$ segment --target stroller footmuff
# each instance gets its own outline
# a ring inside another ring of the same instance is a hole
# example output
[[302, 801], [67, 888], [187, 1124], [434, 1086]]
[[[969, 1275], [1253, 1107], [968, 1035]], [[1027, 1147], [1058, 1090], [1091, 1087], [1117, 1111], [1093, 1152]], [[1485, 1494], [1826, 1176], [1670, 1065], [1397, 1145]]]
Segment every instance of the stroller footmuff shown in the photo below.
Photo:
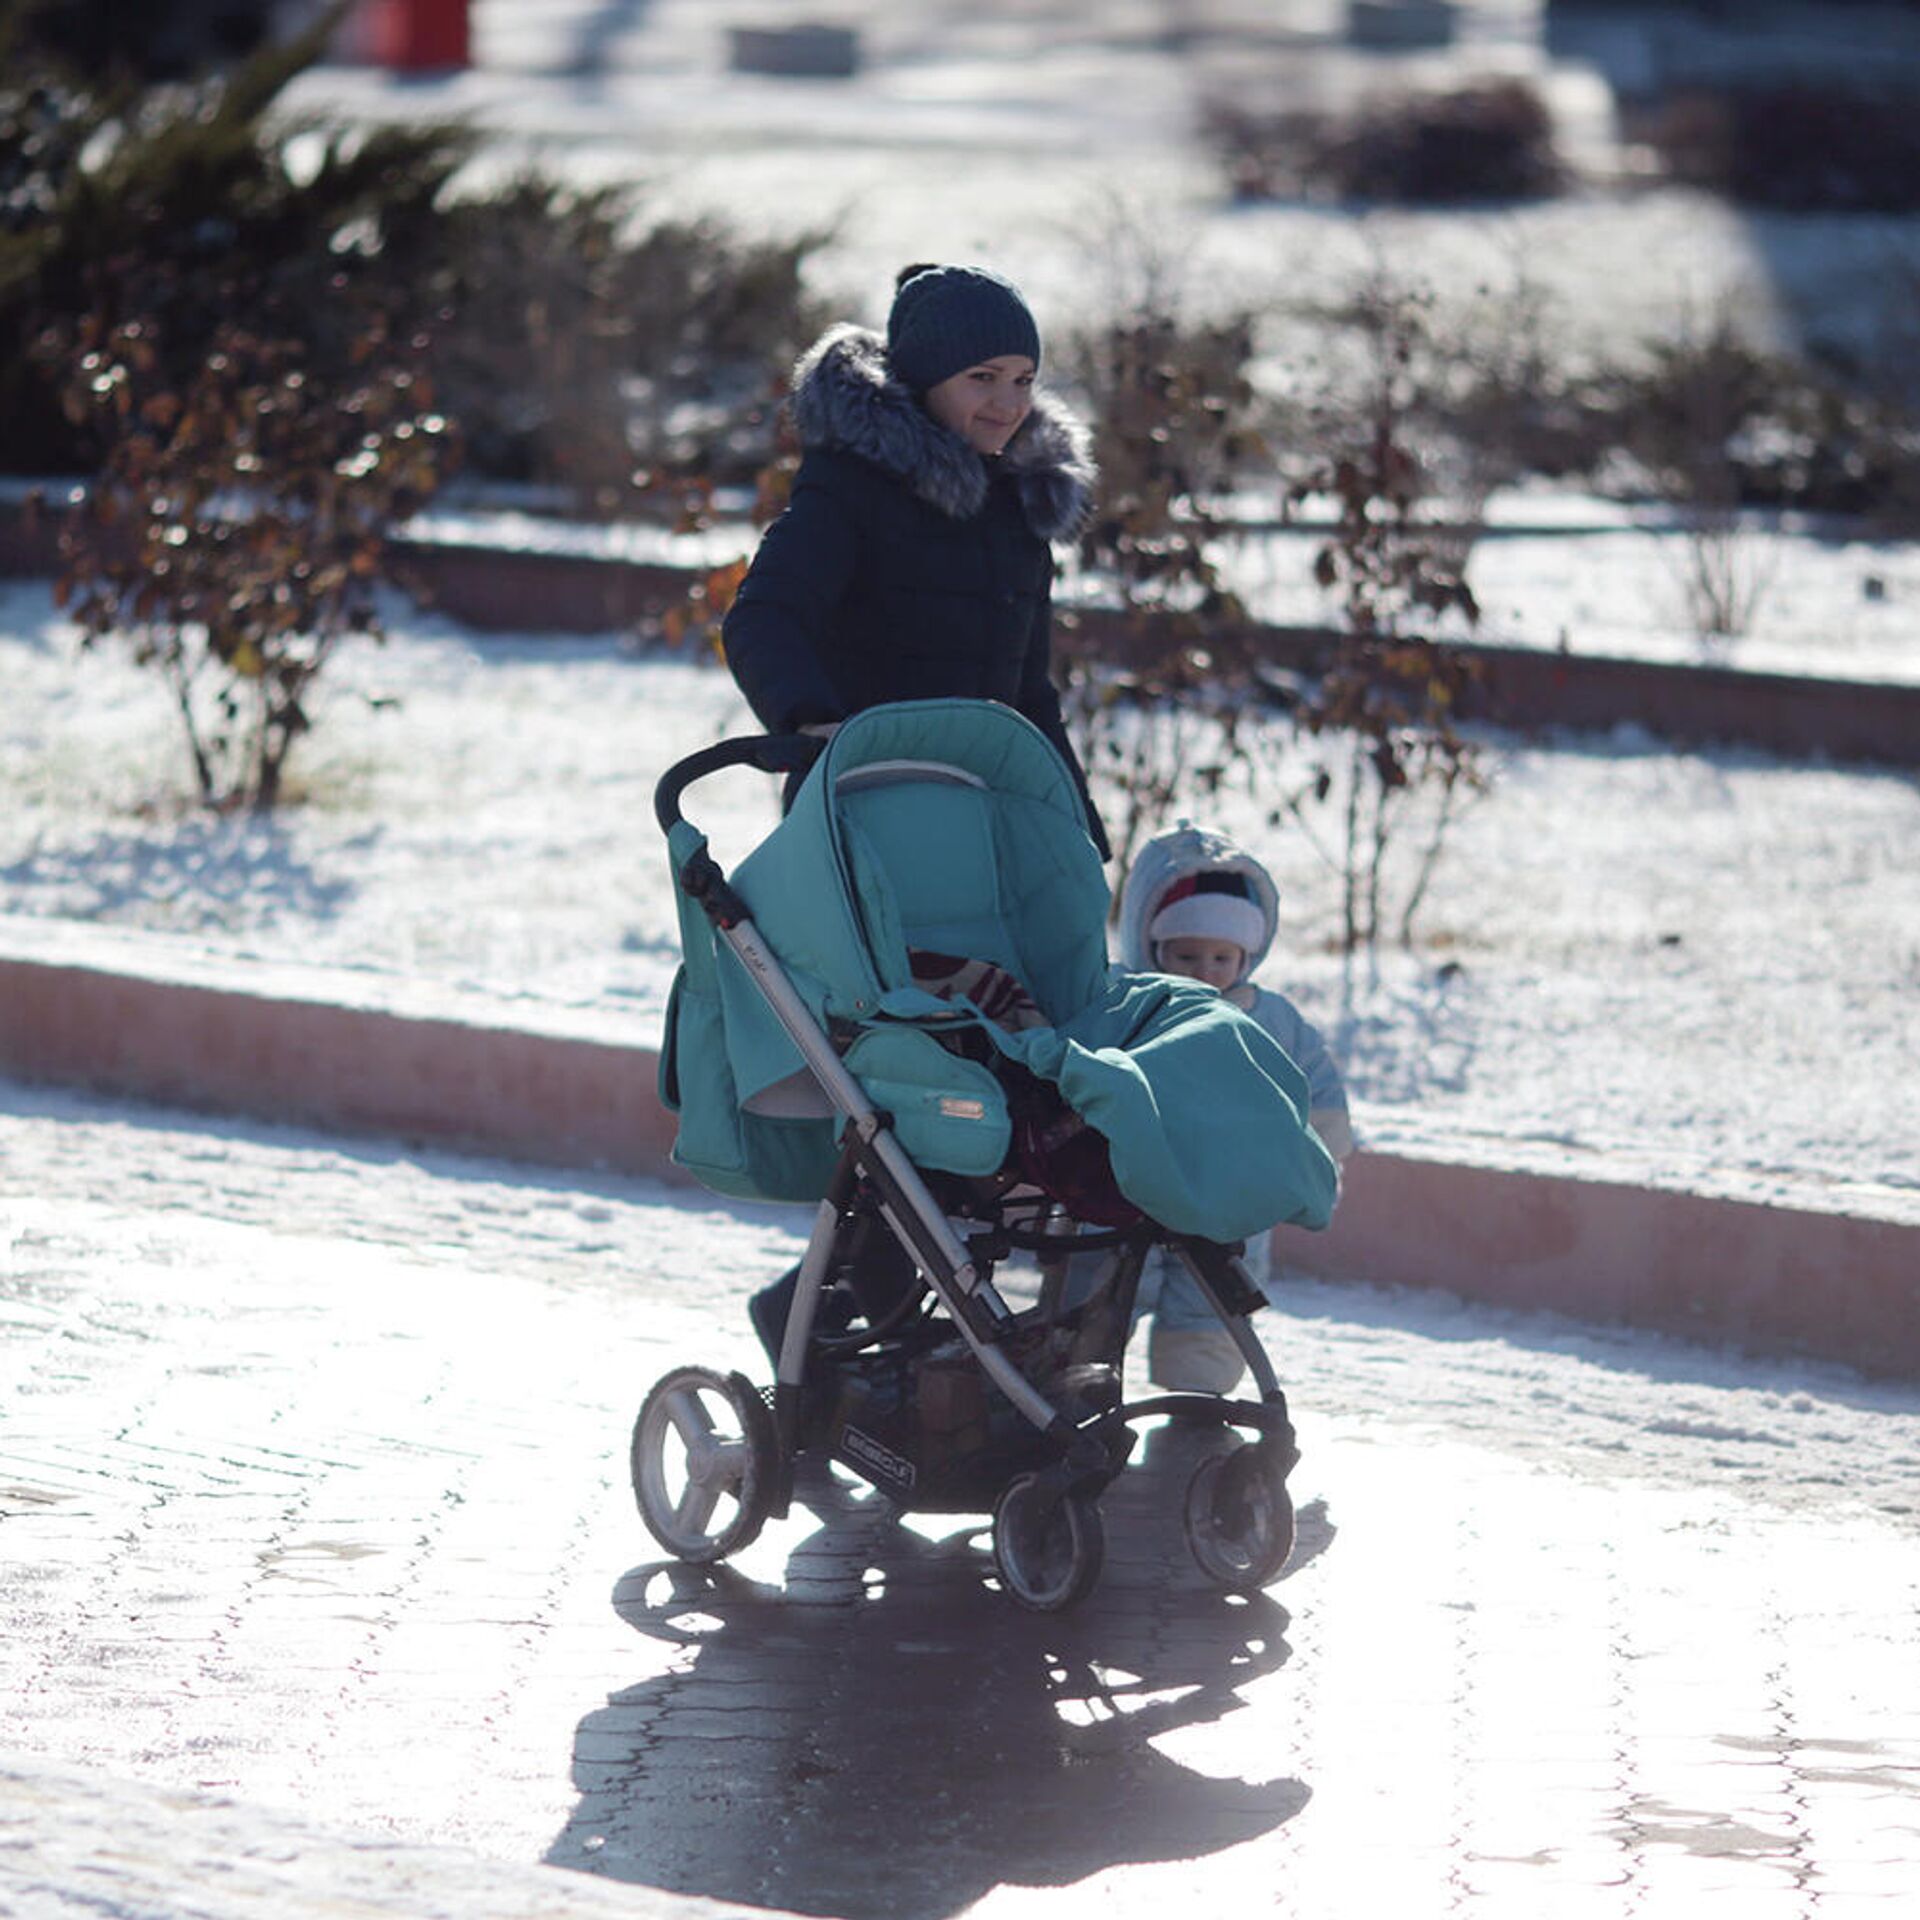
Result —
[[[873, 709], [842, 725], [829, 744], [783, 736], [721, 743], [671, 769], [656, 799], [680, 890], [683, 949], [661, 1060], [661, 1095], [680, 1120], [674, 1157], [722, 1193], [815, 1205], [769, 1391], [732, 1372], [676, 1367], [649, 1392], [633, 1434], [633, 1483], [643, 1519], [668, 1552], [698, 1562], [736, 1553], [789, 1504], [799, 1461], [838, 1460], [906, 1509], [988, 1513], [1002, 1586], [1022, 1605], [1058, 1609], [1089, 1591], [1102, 1561], [1099, 1495], [1128, 1462], [1138, 1422], [1165, 1413], [1212, 1425], [1238, 1443], [1206, 1454], [1188, 1484], [1186, 1530], [1197, 1564], [1227, 1586], [1254, 1587], [1276, 1576], [1293, 1542], [1287, 1478], [1297, 1456], [1284, 1394], [1248, 1319], [1264, 1302], [1237, 1259], [1238, 1243], [1283, 1221], [1324, 1226], [1338, 1190], [1335, 1166], [1307, 1125], [1305, 1079], [1264, 1031], [1203, 985], [1107, 967], [1107, 889], [1070, 774], [1041, 734], [1012, 710], [976, 701], [930, 701]], [[1253, 1397], [1178, 1394], [1127, 1403], [1120, 1372], [1143, 1260], [1156, 1244], [1184, 1260], [1249, 1365]], [[685, 788], [724, 765], [787, 772], [813, 763], [787, 817], [728, 877], [679, 810]]]

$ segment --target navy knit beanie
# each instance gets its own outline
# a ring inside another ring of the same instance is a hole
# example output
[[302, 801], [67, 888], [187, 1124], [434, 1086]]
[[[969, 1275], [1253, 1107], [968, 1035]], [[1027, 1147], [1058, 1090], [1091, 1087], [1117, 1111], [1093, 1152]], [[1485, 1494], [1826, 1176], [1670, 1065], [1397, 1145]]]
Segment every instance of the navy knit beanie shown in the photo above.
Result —
[[1022, 355], [1040, 364], [1040, 341], [1036, 323], [1021, 293], [1009, 282], [985, 269], [954, 266], [928, 266], [907, 270], [898, 283], [887, 326], [888, 357], [892, 370], [909, 388], [922, 393], [963, 370], [1000, 356]]

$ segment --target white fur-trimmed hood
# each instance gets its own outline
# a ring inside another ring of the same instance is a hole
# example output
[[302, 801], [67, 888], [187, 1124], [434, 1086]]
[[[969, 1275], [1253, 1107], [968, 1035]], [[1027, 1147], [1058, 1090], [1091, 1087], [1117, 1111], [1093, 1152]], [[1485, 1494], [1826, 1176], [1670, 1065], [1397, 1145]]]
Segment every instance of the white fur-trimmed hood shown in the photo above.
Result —
[[796, 365], [791, 407], [803, 449], [843, 450], [863, 457], [900, 480], [929, 505], [954, 519], [969, 519], [985, 505], [994, 466], [1012, 476], [1028, 525], [1042, 540], [1063, 540], [1076, 535], [1091, 511], [1095, 475], [1086, 428], [1069, 410], [1050, 396], [1037, 392], [1031, 412], [995, 463], [988, 460], [926, 412], [910, 390], [889, 368], [883, 336], [845, 323], [830, 329]]
[[1147, 932], [1163, 897], [1177, 881], [1205, 871], [1230, 871], [1243, 875], [1252, 886], [1254, 899], [1264, 924], [1264, 935], [1256, 946], [1249, 946], [1242, 981], [1249, 980], [1270, 951], [1278, 923], [1278, 890], [1263, 863], [1224, 832], [1181, 820], [1176, 827], [1149, 840], [1134, 856], [1123, 887], [1119, 924], [1121, 964], [1134, 971], [1154, 971], [1154, 949]]

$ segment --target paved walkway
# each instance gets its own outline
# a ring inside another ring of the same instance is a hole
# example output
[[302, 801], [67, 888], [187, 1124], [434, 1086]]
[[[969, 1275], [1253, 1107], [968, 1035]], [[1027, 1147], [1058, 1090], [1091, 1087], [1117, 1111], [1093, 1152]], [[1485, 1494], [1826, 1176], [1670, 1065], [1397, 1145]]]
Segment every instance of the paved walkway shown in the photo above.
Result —
[[[1265, 1598], [1230, 1600], [1201, 1581], [1178, 1538], [1184, 1466], [1163, 1436], [1107, 1500], [1109, 1567], [1093, 1599], [1065, 1620], [1020, 1616], [990, 1589], [982, 1538], [962, 1520], [903, 1528], [851, 1489], [829, 1485], [727, 1571], [702, 1576], [658, 1562], [626, 1491], [625, 1430], [650, 1378], [680, 1358], [747, 1365], [739, 1299], [790, 1247], [790, 1215], [731, 1211], [639, 1183], [596, 1182], [157, 1116], [0, 1087], [0, 1745], [10, 1792], [48, 1766], [76, 1820], [0, 1848], [0, 1910], [66, 1914], [140, 1875], [141, 1912], [219, 1912], [221, 1832], [202, 1824], [168, 1909], [139, 1794], [210, 1791], [315, 1832], [397, 1848], [395, 1911], [484, 1909], [487, 1859], [528, 1912], [675, 1894], [869, 1920], [1074, 1913], [1160, 1917], [1172, 1903], [1293, 1916], [1836, 1916], [1899, 1911], [1920, 1886], [1920, 1520], [1896, 1489], [1919, 1484], [1920, 1394], [1755, 1371], [1669, 1345], [1622, 1344], [1604, 1369], [1552, 1324], [1473, 1316], [1391, 1327], [1411, 1297], [1324, 1288], [1270, 1330], [1300, 1404], [1302, 1544]], [[1668, 1451], [1616, 1450], [1590, 1418], [1611, 1390]], [[1872, 1504], [1839, 1482], [1863, 1421], [1883, 1435]], [[278, 1857], [311, 1860], [304, 1898], [325, 1891], [326, 1846], [283, 1838]], [[446, 1900], [420, 1845], [466, 1849]], [[542, 1861], [600, 1877], [553, 1876], [536, 1903], [520, 1878]]]

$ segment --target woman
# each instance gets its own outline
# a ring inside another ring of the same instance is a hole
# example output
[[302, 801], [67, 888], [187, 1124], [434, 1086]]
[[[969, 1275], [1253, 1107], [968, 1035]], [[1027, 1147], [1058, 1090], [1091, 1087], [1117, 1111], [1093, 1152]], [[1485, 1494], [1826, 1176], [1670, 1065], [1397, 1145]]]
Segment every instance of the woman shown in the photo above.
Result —
[[[722, 627], [727, 662], [759, 720], [773, 733], [825, 727], [880, 702], [939, 697], [995, 699], [1023, 713], [1054, 743], [1087, 796], [1050, 675], [1052, 541], [1074, 536], [1088, 513], [1094, 476], [1082, 427], [1061, 405], [1034, 392], [1042, 348], [1032, 312], [1011, 283], [981, 268], [917, 265], [900, 274], [884, 337], [851, 324], [833, 327], [799, 363], [791, 406], [804, 451], [786, 512], [768, 529]], [[1089, 797], [1088, 827], [1104, 858], [1111, 850]]]
[[[804, 452], [787, 508], [767, 531], [722, 627], [727, 663], [758, 718], [771, 733], [824, 729], [874, 704], [954, 696], [995, 700], [1021, 711], [1055, 745], [1081, 789], [1090, 833], [1105, 859], [1111, 850], [1066, 733], [1050, 673], [1052, 540], [1073, 537], [1088, 513], [1094, 476], [1082, 427], [1063, 407], [1035, 393], [1042, 344], [1028, 304], [1009, 282], [981, 268], [920, 264], [900, 274], [884, 337], [851, 324], [833, 327], [799, 363], [791, 405]], [[822, 1300], [823, 1326], [841, 1326], [856, 1308], [875, 1321], [914, 1283], [913, 1264], [883, 1231], [852, 1261], [851, 1290]], [[749, 1314], [763, 1345], [776, 1364], [798, 1269], [753, 1296]]]

